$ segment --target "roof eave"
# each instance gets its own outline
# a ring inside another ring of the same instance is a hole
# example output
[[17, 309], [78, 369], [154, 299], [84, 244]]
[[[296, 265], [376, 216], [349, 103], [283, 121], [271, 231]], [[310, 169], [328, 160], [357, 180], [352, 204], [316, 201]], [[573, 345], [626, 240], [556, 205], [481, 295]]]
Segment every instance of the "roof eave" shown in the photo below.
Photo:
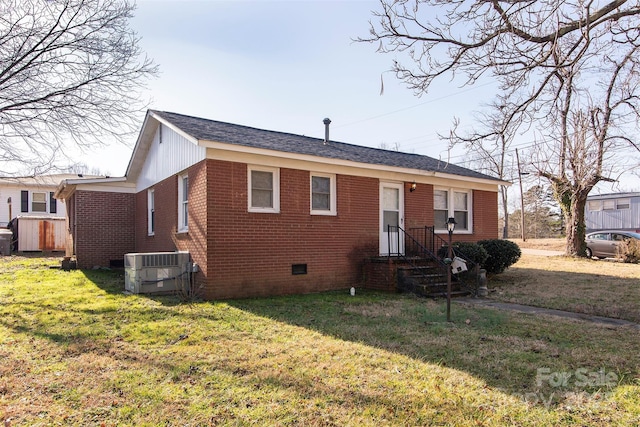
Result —
[[84, 184], [107, 184], [112, 183], [127, 182], [127, 177], [109, 177], [107, 178], [88, 178], [68, 179], [61, 181], [54, 193], [54, 198], [65, 200], [69, 198], [75, 191], [77, 185]]
[[200, 140], [199, 145], [209, 148], [239, 153], [249, 154], [253, 154], [291, 159], [324, 163], [335, 165], [348, 166], [372, 170], [380, 170], [382, 165], [388, 171], [415, 175], [430, 176], [446, 179], [492, 185], [500, 185], [509, 186], [513, 183], [495, 178], [484, 178], [460, 175], [439, 171], [385, 165], [373, 163], [367, 163], [350, 160], [338, 159], [307, 154], [294, 153], [239, 145], [216, 141], [204, 140]]

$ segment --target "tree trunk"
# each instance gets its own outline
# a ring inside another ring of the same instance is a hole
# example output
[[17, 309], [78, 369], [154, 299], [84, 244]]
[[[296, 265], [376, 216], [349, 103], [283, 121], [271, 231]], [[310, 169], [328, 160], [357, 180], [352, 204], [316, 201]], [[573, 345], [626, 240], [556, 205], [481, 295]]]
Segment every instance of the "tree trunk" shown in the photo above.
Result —
[[570, 201], [570, 208], [566, 211], [563, 206], [563, 212], [565, 220], [566, 244], [565, 254], [568, 256], [578, 257], [586, 257], [586, 248], [585, 237], [586, 233], [585, 220], [585, 208], [587, 196], [578, 194], [572, 194]]
[[571, 185], [569, 181], [566, 177], [561, 178], [555, 177], [552, 180], [552, 187], [554, 197], [559, 204], [563, 214], [566, 238], [565, 255], [575, 257], [586, 257], [586, 248], [585, 237], [586, 233], [585, 218], [585, 208], [588, 195], [593, 185], [587, 185], [586, 188], [577, 188]]

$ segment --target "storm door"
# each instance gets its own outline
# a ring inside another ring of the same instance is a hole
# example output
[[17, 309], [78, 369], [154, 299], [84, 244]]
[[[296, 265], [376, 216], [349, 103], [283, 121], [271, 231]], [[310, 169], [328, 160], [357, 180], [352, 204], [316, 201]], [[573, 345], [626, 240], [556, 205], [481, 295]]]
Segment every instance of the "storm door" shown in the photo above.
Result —
[[404, 216], [403, 183], [389, 183], [381, 182], [380, 187], [380, 255], [395, 255], [404, 254], [404, 237], [400, 230], [404, 225]]

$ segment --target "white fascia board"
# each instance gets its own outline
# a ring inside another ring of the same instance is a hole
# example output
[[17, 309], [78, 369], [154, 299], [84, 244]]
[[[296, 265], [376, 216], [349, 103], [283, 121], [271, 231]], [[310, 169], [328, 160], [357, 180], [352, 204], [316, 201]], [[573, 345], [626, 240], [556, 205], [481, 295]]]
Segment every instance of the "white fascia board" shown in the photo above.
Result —
[[135, 191], [135, 184], [128, 182], [126, 177], [118, 177], [114, 178], [79, 179], [70, 179], [61, 181], [54, 194], [54, 198], [64, 200], [70, 197], [76, 190], [109, 192], [134, 193]]
[[[124, 176], [131, 176], [131, 173], [135, 166], [143, 163], [146, 152], [143, 148], [148, 148], [153, 138], [153, 134], [151, 134], [150, 139], [148, 136], [151, 131], [149, 122], [150, 112], [147, 112], [137, 139], [133, 149], [131, 157]], [[155, 126], [153, 130], [155, 132]]]
[[70, 185], [89, 184], [104, 184], [113, 183], [126, 182], [128, 178], [124, 177], [110, 177], [108, 178], [94, 178], [84, 179], [80, 178], [76, 179], [70, 179], [63, 181]]
[[102, 183], [84, 183], [76, 185], [76, 191], [81, 190], [85, 191], [102, 192], [130, 193], [135, 193], [136, 189], [135, 184], [131, 183], [106, 182]]
[[425, 170], [390, 166], [358, 162], [354, 161], [278, 151], [210, 141], [200, 141], [200, 145], [207, 147], [207, 158], [248, 163], [262, 164], [266, 166], [287, 167], [330, 173], [341, 173], [346, 175], [363, 176], [399, 181], [416, 181], [417, 183], [442, 184], [446, 182], [451, 186], [451, 181], [464, 182], [468, 188], [473, 183], [473, 188], [497, 191], [498, 185], [512, 185], [506, 181], [477, 178]]
[[469, 177], [458, 175], [450, 174], [439, 172], [435, 172], [435, 177], [439, 177], [450, 180], [455, 180], [459, 181], [472, 182], [482, 184], [488, 184], [498, 186], [500, 185], [509, 187], [513, 184], [508, 181], [501, 180], [496, 178], [495, 180], [479, 178]]

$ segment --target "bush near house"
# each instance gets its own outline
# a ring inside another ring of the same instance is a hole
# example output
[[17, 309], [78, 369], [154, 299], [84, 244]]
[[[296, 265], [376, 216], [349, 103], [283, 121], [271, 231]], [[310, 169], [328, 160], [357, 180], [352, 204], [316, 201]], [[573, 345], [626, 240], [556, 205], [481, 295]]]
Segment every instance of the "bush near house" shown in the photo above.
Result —
[[510, 266], [517, 262], [520, 259], [521, 251], [517, 244], [508, 240], [498, 239], [480, 240], [478, 244], [486, 250], [489, 255], [483, 265], [487, 272], [491, 274], [499, 274], [505, 271]]
[[455, 251], [464, 255], [464, 256], [475, 264], [483, 265], [489, 256], [488, 252], [481, 246], [479, 244], [471, 242], [458, 242], [453, 245]]

